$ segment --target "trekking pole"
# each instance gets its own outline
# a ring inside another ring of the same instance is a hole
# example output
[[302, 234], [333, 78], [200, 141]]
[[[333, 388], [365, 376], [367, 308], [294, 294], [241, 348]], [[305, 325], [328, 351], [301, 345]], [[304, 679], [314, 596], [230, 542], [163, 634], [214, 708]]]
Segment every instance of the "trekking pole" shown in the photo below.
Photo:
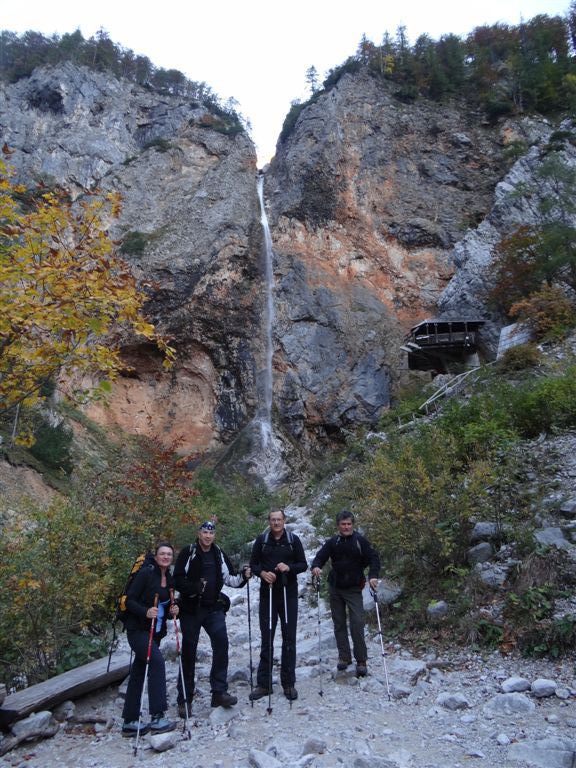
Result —
[[118, 644], [117, 641], [116, 625], [116, 621], [113, 619], [112, 626], [112, 638], [110, 642], [107, 667], [106, 672], [108, 674], [110, 670], [112, 656], [116, 649]]
[[272, 710], [271, 702], [272, 684], [273, 651], [272, 622], [272, 583], [269, 584], [269, 657], [270, 655], [269, 664], [268, 700], [267, 714], [271, 716]]
[[[136, 740], [134, 748], [134, 756], [136, 756], [138, 751], [142, 717], [143, 703], [151, 655], [154, 632], [156, 622], [156, 618], [152, 618], [149, 634], [145, 672], [142, 687], [140, 702], [138, 725]], [[158, 603], [158, 594], [155, 594], [154, 598], [153, 607], [157, 609]]]
[[[284, 628], [285, 636], [288, 637], [288, 623], [287, 600], [287, 575], [284, 571], [281, 575], [282, 579], [283, 589], [284, 611]], [[293, 700], [290, 697], [289, 701], [290, 709], [292, 709]]]
[[388, 697], [389, 700], [391, 700], [391, 695], [389, 683], [387, 667], [383, 639], [382, 628], [381, 624], [378, 600], [376, 591], [370, 587], [370, 592], [374, 600], [376, 613], [381, 646], [386, 682]]
[[[182, 657], [179, 633], [177, 620], [175, 616], [173, 616], [173, 622], [175, 634], [176, 649], [179, 662], [179, 670], [184, 700], [185, 717], [184, 732], [189, 740], [191, 738], [191, 733], [189, 723], [189, 713], [187, 696], [183, 668]], [[174, 596], [174, 589], [170, 587], [170, 605], [173, 607], [175, 603]]]
[[312, 579], [313, 588], [316, 590], [318, 614], [317, 620], [318, 626], [318, 642], [319, 664], [319, 674], [320, 682], [319, 695], [323, 698], [322, 669], [321, 640], [321, 622], [320, 599], [320, 576], [313, 576]]
[[[251, 695], [253, 692], [253, 671], [252, 648], [251, 621], [250, 587], [250, 579], [248, 579], [246, 584], [247, 588], [247, 601], [248, 623], [249, 647], [249, 654], [250, 676], [250, 687]], [[251, 707], [254, 708], [254, 702], [251, 697]]]

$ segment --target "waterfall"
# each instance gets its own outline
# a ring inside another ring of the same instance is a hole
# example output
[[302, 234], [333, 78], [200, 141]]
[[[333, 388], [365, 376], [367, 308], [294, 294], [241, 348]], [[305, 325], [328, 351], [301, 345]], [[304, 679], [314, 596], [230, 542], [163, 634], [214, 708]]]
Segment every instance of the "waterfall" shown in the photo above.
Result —
[[260, 389], [260, 404], [257, 416], [261, 433], [262, 449], [267, 450], [270, 446], [272, 439], [272, 411], [273, 383], [272, 368], [273, 348], [272, 331], [274, 319], [273, 284], [273, 257], [272, 240], [264, 200], [264, 176], [261, 172], [258, 177], [258, 195], [261, 212], [261, 222], [264, 236], [265, 278], [265, 304], [264, 319], [265, 353], [264, 360], [265, 364], [261, 374]]

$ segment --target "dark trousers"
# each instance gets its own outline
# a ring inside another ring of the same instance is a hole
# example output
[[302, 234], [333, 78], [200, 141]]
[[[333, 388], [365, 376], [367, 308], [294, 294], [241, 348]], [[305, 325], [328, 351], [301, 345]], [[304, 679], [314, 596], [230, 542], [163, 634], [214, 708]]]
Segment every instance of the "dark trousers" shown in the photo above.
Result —
[[329, 600], [339, 658], [343, 661], [350, 662], [352, 658], [348, 636], [347, 619], [348, 614], [354, 657], [357, 662], [367, 662], [367, 649], [364, 634], [364, 628], [365, 624], [362, 591], [359, 587], [343, 589], [330, 585], [329, 594]]
[[[284, 588], [271, 588], [267, 585], [262, 584], [260, 591], [259, 618], [261, 637], [261, 648], [260, 659], [257, 674], [257, 685], [267, 689], [272, 687], [271, 672], [271, 664], [273, 657], [273, 642], [278, 619], [280, 619], [282, 638], [281, 665], [280, 681], [283, 687], [294, 686], [295, 682], [296, 650], [296, 638], [298, 603], [297, 589], [286, 588], [286, 610], [285, 612], [284, 593]], [[270, 627], [270, 593], [272, 597], [272, 614]]]
[[[144, 630], [128, 630], [127, 637], [130, 647], [134, 653], [122, 716], [125, 722], [133, 722], [138, 720], [140, 716], [140, 705], [146, 669], [146, 662], [149, 639], [149, 632]], [[160, 640], [155, 636], [152, 645], [147, 678], [149, 710], [150, 715], [162, 713], [167, 710], [165, 663], [159, 647]]]
[[[182, 634], [182, 663], [187, 700], [191, 701], [195, 686], [195, 671], [196, 655], [200, 631], [203, 627], [210, 639], [212, 650], [212, 663], [210, 675], [210, 684], [212, 693], [219, 693], [227, 691], [228, 686], [227, 682], [229, 645], [224, 612], [220, 609], [214, 610], [209, 607], [199, 606], [192, 614], [181, 610], [180, 617], [180, 623]], [[182, 682], [179, 676], [178, 683], [178, 703], [184, 703], [184, 696]]]

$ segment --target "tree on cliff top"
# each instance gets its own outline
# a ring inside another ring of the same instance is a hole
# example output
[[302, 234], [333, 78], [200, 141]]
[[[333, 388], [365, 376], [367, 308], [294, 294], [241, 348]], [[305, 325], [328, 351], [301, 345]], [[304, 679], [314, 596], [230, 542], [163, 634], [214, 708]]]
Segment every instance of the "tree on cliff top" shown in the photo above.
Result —
[[20, 404], [33, 405], [41, 396], [42, 387], [65, 373], [102, 374], [113, 380], [122, 368], [119, 349], [119, 334], [129, 332], [153, 340], [165, 354], [165, 363], [169, 365], [174, 352], [141, 315], [146, 296], [137, 287], [128, 265], [115, 255], [114, 247], [103, 222], [118, 216], [120, 203], [117, 195], [92, 195], [75, 207], [63, 193], [40, 188], [32, 193], [13, 182], [5, 163], [0, 159], [0, 414]]

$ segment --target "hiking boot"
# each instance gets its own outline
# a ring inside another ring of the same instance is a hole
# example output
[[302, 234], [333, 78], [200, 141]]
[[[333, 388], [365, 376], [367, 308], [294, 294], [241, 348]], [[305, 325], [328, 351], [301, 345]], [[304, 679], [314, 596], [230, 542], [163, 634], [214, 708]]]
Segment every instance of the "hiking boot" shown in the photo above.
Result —
[[265, 688], [258, 685], [252, 691], [249, 696], [249, 700], [254, 701], [258, 700], [272, 693], [272, 689]]
[[356, 667], [356, 676], [359, 677], [363, 677], [367, 676], [367, 667], [366, 662], [357, 662]]
[[339, 659], [337, 663], [337, 669], [338, 671], [342, 671], [346, 670], [351, 663], [351, 661], [347, 661], [342, 659]]
[[216, 707], [221, 706], [226, 708], [237, 704], [237, 697], [230, 694], [224, 691], [225, 692], [213, 692], [211, 699], [211, 706]]
[[150, 730], [150, 723], [144, 723], [137, 721], [130, 722], [125, 722], [122, 726], [122, 737], [135, 737], [138, 735], [138, 731], [140, 732], [140, 736], [147, 734]]
[[291, 701], [296, 700], [298, 697], [298, 693], [294, 686], [287, 686], [285, 687], [284, 688], [284, 694], [287, 699]]
[[151, 720], [150, 727], [151, 732], [154, 734], [162, 733], [171, 731], [176, 728], [176, 722], [169, 720], [165, 717], [164, 718], [164, 713], [158, 713], [153, 715]]

